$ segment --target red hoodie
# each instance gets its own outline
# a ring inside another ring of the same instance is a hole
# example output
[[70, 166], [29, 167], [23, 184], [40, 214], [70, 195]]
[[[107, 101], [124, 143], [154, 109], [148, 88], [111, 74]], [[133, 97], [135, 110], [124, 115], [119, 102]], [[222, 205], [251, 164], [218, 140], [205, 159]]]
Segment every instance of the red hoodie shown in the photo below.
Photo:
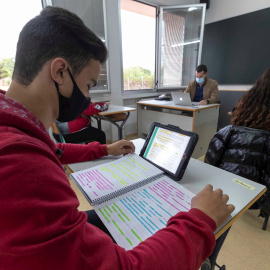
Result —
[[97, 114], [102, 111], [104, 111], [108, 109], [108, 105], [105, 103], [91, 103], [89, 107], [80, 115], [74, 120], [69, 122], [68, 123], [70, 133], [72, 133], [80, 130], [88, 125], [89, 121], [89, 119], [83, 116], [90, 116], [96, 114]]
[[[132, 250], [128, 251], [113, 243], [110, 237], [94, 226], [86, 222], [86, 214], [77, 210], [79, 202], [62, 168], [61, 164], [95, 159], [107, 154], [105, 146], [95, 142], [87, 145], [57, 144], [53, 143], [41, 122], [29, 111], [21, 105], [0, 94], [0, 206], [0, 269], [9, 270], [43, 270], [47, 269], [51, 270], [128, 269], [168, 269], [197, 270], [204, 259], [209, 256], [215, 244], [214, 231], [216, 227], [215, 222], [201, 211], [196, 209], [179, 213], [169, 220], [166, 228], [162, 229]], [[63, 151], [60, 158], [56, 155]]]

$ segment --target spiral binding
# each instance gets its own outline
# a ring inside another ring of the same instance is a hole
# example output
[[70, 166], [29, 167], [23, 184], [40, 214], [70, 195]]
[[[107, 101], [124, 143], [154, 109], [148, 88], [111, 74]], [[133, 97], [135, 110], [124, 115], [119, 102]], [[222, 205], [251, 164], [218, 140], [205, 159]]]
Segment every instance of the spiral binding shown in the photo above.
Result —
[[117, 190], [109, 194], [103, 196], [92, 201], [91, 199], [91, 205], [93, 206], [103, 203], [119, 196], [127, 193], [130, 191], [134, 190], [151, 182], [158, 179], [164, 175], [164, 173], [161, 173], [154, 175], [145, 179], [145, 180], [132, 184], [123, 188], [119, 190]]

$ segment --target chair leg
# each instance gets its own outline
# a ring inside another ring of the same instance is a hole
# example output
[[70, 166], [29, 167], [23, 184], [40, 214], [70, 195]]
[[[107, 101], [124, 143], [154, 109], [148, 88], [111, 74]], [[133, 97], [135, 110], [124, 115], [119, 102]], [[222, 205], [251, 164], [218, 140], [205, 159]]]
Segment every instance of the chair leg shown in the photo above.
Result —
[[266, 230], [267, 224], [268, 224], [269, 216], [268, 214], [265, 218], [262, 228], [262, 230]]
[[[216, 262], [215, 267], [216, 265], [219, 269], [220, 270], [226, 270], [226, 266], [225, 265], [219, 266]], [[213, 267], [213, 269], [214, 269], [214, 268]]]

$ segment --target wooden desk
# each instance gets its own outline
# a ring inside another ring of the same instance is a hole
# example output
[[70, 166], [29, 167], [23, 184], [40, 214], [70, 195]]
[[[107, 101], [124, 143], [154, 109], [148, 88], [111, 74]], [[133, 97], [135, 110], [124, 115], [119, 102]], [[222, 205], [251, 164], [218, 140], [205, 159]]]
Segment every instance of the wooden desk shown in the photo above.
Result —
[[[208, 184], [213, 184], [214, 189], [221, 188], [230, 198], [229, 203], [235, 204], [235, 209], [231, 216], [215, 231], [216, 239], [224, 232], [260, 197], [261, 197], [266, 190], [266, 187], [257, 183], [226, 171], [191, 158], [184, 175], [182, 179], [179, 183], [187, 189], [196, 194], [204, 188]], [[108, 156], [97, 160], [73, 164], [68, 165], [70, 171], [74, 172], [109, 162], [117, 159], [120, 157]], [[135, 144], [136, 154], [139, 154], [144, 143], [144, 139], [137, 139], [132, 142]], [[247, 187], [254, 187], [253, 191]], [[239, 182], [234, 181], [235, 178]]]
[[[92, 116], [97, 120], [98, 127], [101, 131], [101, 121], [103, 120], [108, 121], [114, 125], [118, 128], [118, 138], [120, 141], [123, 137], [123, 127], [129, 117], [131, 111], [136, 111], [136, 109], [134, 108], [122, 106], [114, 105], [110, 105], [108, 109], [108, 110], [101, 112], [97, 115]], [[119, 125], [117, 122], [119, 122], [119, 121], [123, 122]]]
[[199, 136], [199, 139], [196, 147], [193, 153], [192, 157], [197, 158], [204, 156], [206, 152], [210, 141], [214, 135], [217, 131], [220, 104], [212, 104], [198, 107], [184, 106], [175, 105], [172, 101], [164, 101], [149, 100], [137, 102], [137, 124], [138, 138], [145, 138], [149, 131], [150, 127], [153, 122], [158, 122], [164, 124], [169, 124], [177, 126], [184, 130], [196, 132]]

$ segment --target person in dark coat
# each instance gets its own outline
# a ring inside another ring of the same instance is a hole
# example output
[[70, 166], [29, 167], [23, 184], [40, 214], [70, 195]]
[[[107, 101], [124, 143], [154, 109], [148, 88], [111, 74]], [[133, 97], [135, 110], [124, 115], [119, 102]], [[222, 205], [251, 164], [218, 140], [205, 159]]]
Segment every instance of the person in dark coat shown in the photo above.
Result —
[[[205, 162], [212, 165], [233, 173], [264, 185], [267, 187], [267, 190], [260, 199], [253, 204], [249, 209], [260, 209], [260, 216], [267, 218], [270, 214], [270, 67], [265, 72], [248, 92], [239, 99], [233, 111], [233, 117], [231, 121], [231, 125], [225, 127], [216, 133], [210, 142], [205, 158]], [[211, 255], [203, 264], [201, 270], [214, 269], [217, 256], [229, 231], [229, 229], [217, 239], [216, 245]]]
[[251, 209], [261, 209], [262, 214], [270, 214], [270, 126], [270, 68], [268, 68], [249, 91], [239, 99], [233, 112], [233, 116], [231, 122], [232, 126], [227, 126], [215, 134], [209, 145], [205, 158], [205, 162], [225, 170], [262, 184], [267, 187], [267, 192], [256, 202], [251, 207]]
[[263, 217], [266, 214], [270, 215], [270, 133], [269, 131], [246, 127], [233, 125], [229, 125], [216, 133], [211, 141], [205, 157], [205, 162], [225, 170], [241, 176], [264, 185], [267, 187], [267, 192], [257, 201], [251, 206], [251, 209], [260, 209]]

